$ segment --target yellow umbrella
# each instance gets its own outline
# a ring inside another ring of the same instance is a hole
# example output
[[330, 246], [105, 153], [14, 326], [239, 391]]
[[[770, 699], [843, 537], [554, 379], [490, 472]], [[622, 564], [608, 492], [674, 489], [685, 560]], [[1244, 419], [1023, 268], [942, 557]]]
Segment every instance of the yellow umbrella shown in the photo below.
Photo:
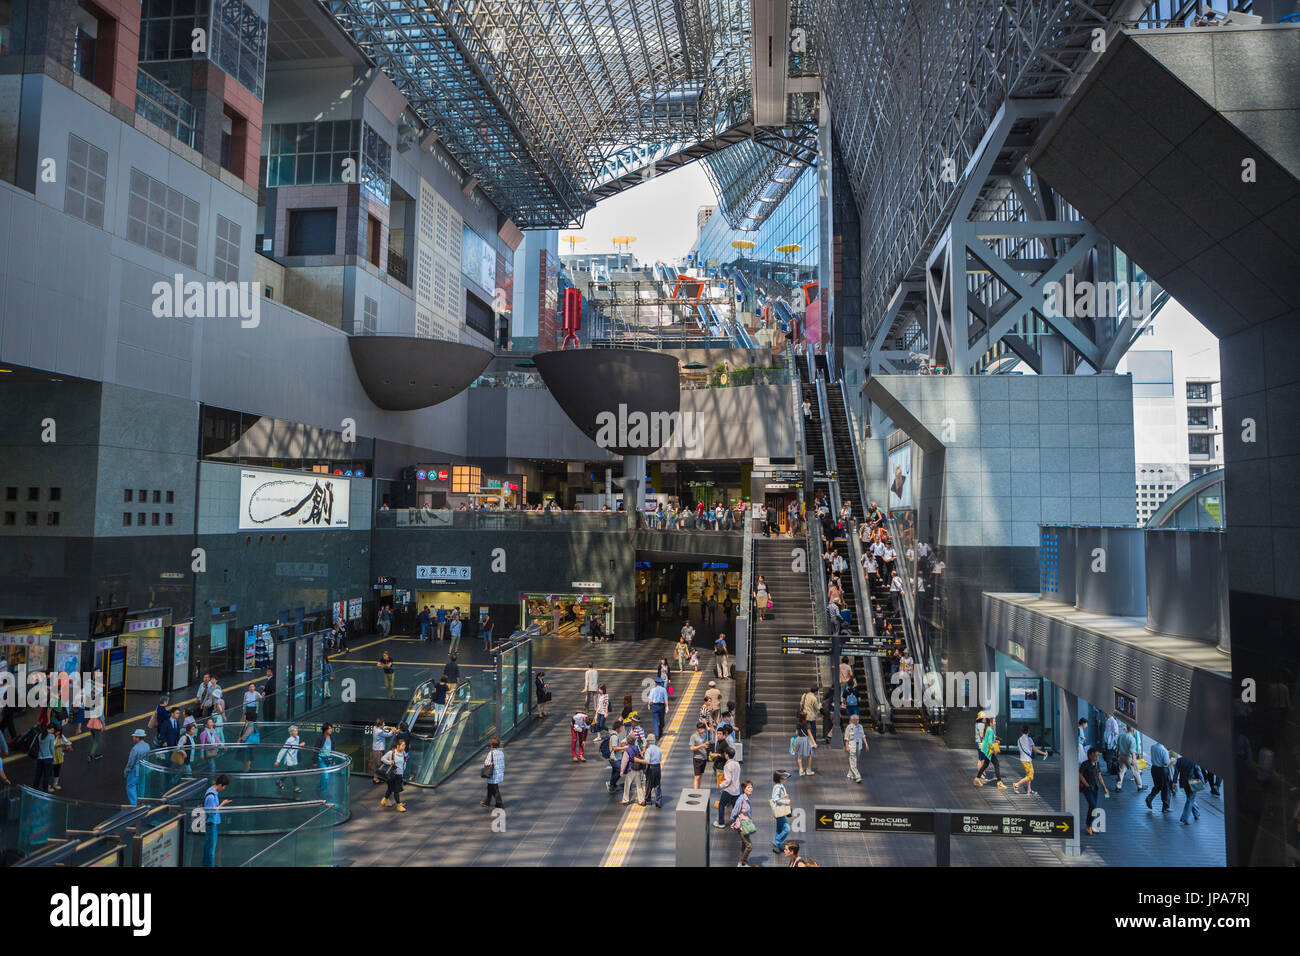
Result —
[[571, 235], [560, 236], [561, 240], [570, 244], [571, 250], [571, 254], [573, 254], [575, 245], [587, 241], [586, 237], [575, 234], [569, 234]]
[[802, 247], [800, 244], [787, 244], [785, 245], [777, 246], [776, 251], [786, 254], [791, 254], [800, 251]]
[[626, 247], [638, 240], [636, 236], [619, 236], [617, 237], [612, 237], [611, 241], [619, 248], [623, 251], [626, 251]]

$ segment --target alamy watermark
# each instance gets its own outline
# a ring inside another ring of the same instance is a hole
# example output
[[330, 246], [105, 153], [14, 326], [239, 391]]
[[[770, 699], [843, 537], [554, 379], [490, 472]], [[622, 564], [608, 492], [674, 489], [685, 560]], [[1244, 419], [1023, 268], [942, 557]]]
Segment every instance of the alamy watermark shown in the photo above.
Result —
[[680, 448], [693, 449], [698, 445], [700, 436], [699, 423], [694, 412], [656, 412], [628, 411], [626, 403], [620, 403], [616, 412], [609, 410], [599, 412], [596, 417], [597, 433], [595, 443], [602, 448]]
[[255, 281], [184, 281], [183, 274], [177, 273], [170, 284], [165, 281], [154, 282], [151, 290], [153, 295], [152, 314], [158, 318], [241, 318], [241, 328], [256, 328], [260, 323], [261, 282]]
[[1064, 282], [1048, 282], [1043, 285], [1044, 302], [1042, 311], [1046, 317], [1086, 318], [1118, 317], [1121, 303], [1127, 302], [1129, 315], [1139, 319], [1150, 314], [1152, 307], [1151, 282], [1076, 282], [1072, 273], [1066, 275]]
[[99, 673], [73, 673], [48, 671], [28, 672], [24, 664], [11, 671], [0, 672], [0, 702], [6, 708], [35, 708], [48, 707], [55, 703], [84, 707], [87, 717], [104, 717], [104, 691], [103, 676]]

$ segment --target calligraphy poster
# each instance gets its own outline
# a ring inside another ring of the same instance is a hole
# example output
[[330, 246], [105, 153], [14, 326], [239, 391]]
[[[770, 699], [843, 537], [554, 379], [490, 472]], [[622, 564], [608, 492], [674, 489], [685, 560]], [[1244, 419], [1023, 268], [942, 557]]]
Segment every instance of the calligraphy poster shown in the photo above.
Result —
[[346, 528], [349, 523], [350, 484], [347, 478], [329, 474], [241, 469], [239, 530], [270, 530]]

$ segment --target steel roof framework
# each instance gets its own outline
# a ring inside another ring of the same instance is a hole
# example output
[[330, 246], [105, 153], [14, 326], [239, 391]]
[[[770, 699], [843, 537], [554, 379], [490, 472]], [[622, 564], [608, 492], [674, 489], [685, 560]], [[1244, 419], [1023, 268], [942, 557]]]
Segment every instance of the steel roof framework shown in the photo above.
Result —
[[520, 226], [561, 226], [580, 219], [598, 196], [626, 187], [631, 174], [694, 148], [723, 149], [745, 134], [750, 112], [749, 0], [321, 0], [322, 5], [367, 56], [390, 76], [420, 116], [499, 207]]

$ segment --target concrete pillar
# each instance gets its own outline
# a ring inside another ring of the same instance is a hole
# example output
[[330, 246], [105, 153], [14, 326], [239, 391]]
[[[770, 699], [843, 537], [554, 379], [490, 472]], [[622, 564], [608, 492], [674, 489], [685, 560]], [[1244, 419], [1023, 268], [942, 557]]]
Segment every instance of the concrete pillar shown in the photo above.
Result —
[[629, 514], [640, 512], [644, 504], [645, 496], [646, 472], [646, 455], [627, 455], [624, 459], [624, 506]]
[[1068, 856], [1079, 856], [1081, 852], [1081, 831], [1087, 824], [1080, 813], [1081, 796], [1078, 787], [1077, 725], [1079, 718], [1079, 703], [1078, 696], [1061, 687], [1060, 692], [1060, 735], [1061, 741], [1060, 754], [1062, 763], [1061, 774], [1061, 808], [1063, 812], [1073, 814], [1076, 822], [1072, 837], [1065, 842], [1064, 853]]
[[710, 790], [682, 789], [675, 811], [676, 851], [675, 863], [676, 867], [709, 867], [710, 809]]

